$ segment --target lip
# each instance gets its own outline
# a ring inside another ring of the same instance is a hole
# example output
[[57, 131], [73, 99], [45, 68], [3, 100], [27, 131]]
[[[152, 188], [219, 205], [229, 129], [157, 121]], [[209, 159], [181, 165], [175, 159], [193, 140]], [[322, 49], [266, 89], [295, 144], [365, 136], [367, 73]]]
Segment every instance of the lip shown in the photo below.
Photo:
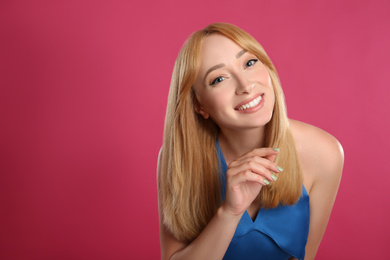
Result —
[[[235, 110], [239, 112], [248, 113], [248, 112], [252, 112], [256, 111], [262, 107], [264, 103], [264, 93], [260, 93], [250, 98], [246, 99], [238, 104], [234, 109]], [[260, 102], [255, 106], [254, 107], [242, 110], [239, 110], [240, 107], [246, 104], [247, 104], [255, 99], [259, 97], [260, 96], [262, 96], [262, 98]]]

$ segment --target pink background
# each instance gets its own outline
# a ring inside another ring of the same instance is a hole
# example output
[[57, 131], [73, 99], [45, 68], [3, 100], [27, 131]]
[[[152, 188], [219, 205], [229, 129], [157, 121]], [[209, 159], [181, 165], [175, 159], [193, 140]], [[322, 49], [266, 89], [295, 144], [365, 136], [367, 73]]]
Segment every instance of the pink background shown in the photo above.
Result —
[[336, 203], [316, 259], [386, 259], [390, 239], [389, 174], [388, 170], [390, 69], [390, 1], [378, 1], [201, 1], [1, 1], [0, 7], [0, 259], [159, 259], [157, 200], [155, 174], [157, 153], [162, 143], [163, 125], [169, 84], [175, 58], [186, 37], [192, 32], [212, 22], [227, 22], [235, 24], [251, 33], [264, 46], [277, 68], [286, 94], [289, 116], [321, 127], [337, 137], [345, 149], [345, 168]]

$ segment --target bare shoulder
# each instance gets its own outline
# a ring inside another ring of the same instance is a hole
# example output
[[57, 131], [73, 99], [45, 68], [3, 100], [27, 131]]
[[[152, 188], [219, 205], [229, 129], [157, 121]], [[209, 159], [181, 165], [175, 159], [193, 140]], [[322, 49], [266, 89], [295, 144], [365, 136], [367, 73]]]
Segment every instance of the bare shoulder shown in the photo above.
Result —
[[320, 128], [295, 120], [290, 120], [290, 126], [302, 164], [304, 171], [313, 182], [320, 179], [332, 177], [335, 179], [339, 179], [343, 168], [344, 156], [343, 148], [337, 139], [333, 136]]
[[310, 259], [314, 259], [319, 245], [325, 231], [332, 209], [340, 183], [344, 160], [344, 153], [341, 145], [335, 137], [323, 130], [314, 126], [294, 120], [290, 120], [290, 126], [296, 146], [301, 162], [304, 179], [304, 184], [310, 196], [310, 223], [308, 239], [306, 247], [306, 258]]

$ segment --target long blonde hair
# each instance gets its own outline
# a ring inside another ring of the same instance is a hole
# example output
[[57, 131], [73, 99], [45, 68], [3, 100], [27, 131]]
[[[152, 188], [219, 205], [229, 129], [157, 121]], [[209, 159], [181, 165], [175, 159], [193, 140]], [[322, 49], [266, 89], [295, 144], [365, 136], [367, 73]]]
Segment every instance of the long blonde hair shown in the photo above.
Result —
[[164, 226], [179, 240], [189, 242], [195, 239], [215, 214], [217, 209], [221, 204], [221, 190], [218, 163], [215, 146], [218, 127], [211, 119], [206, 120], [195, 111], [197, 101], [193, 86], [199, 71], [201, 61], [200, 57], [203, 40], [210, 34], [218, 33], [227, 37], [244, 49], [253, 54], [266, 66], [270, 75], [275, 94], [275, 103], [272, 120], [267, 124], [265, 146], [270, 147], [278, 147], [282, 150], [277, 157], [276, 163], [286, 169], [276, 182], [262, 188], [257, 200], [263, 208], [272, 208], [281, 204], [292, 205], [299, 199], [302, 191], [302, 173], [299, 160], [292, 135], [289, 126], [283, 93], [276, 70], [263, 48], [254, 38], [241, 29], [233, 25], [224, 23], [216, 23], [194, 33], [187, 39], [176, 60], [171, 80], [165, 122], [160, 174], [158, 178], [159, 197]]

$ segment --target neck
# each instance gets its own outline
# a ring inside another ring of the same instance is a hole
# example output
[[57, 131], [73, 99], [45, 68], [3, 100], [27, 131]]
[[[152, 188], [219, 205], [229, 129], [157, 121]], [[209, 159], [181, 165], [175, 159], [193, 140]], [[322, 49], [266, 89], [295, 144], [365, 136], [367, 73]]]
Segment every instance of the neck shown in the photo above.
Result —
[[235, 159], [240, 156], [256, 148], [260, 148], [264, 146], [265, 140], [265, 127], [257, 128], [245, 130], [241, 130], [235, 131], [227, 129], [221, 129], [219, 135], [219, 139], [220, 145], [227, 163], [228, 164]]

